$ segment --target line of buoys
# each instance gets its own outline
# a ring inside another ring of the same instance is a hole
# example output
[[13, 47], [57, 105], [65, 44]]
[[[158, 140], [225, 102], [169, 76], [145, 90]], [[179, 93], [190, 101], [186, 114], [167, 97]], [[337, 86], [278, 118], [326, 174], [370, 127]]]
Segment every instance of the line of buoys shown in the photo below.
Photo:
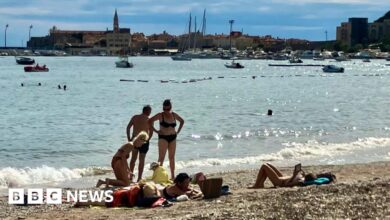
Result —
[[[266, 78], [279, 77], [277, 78], [294, 77], [328, 77], [343, 76], [343, 77], [352, 75], [340, 74], [322, 74], [316, 75], [310, 74], [306, 75], [298, 74], [293, 75], [289, 74], [291, 75], [282, 75], [268, 76], [262, 75], [258, 76], [254, 75], [249, 77], [247, 76], [240, 76], [242, 77], [232, 76], [228, 77], [222, 76], [217, 76], [218, 79], [230, 78], [234, 79], [239, 78], [249, 78], [256, 79], [257, 77]], [[175, 80], [157, 80], [158, 82], [163, 83], [191, 83], [198, 82], [206, 80], [212, 80], [212, 77], [208, 77], [206, 78], [192, 79], [179, 81]], [[142, 80], [124, 79], [120, 79], [120, 81], [127, 82], [149, 82], [149, 80]], [[366, 74], [358, 75], [360, 74], [355, 74], [351, 76], [355, 76], [385, 76], [386, 74]], [[390, 76], [390, 74], [387, 74], [388, 75]], [[22, 85], [20, 86], [23, 86], [23, 82]]]
[[[67, 85], [63, 85], [63, 86], [62, 88], [60, 84], [58, 84], [57, 87], [59, 89], [67, 90]], [[24, 87], [26, 84], [22, 82], [20, 85], [22, 87]], [[42, 83], [40, 82], [37, 82], [39, 83], [35, 85], [39, 86], [42, 86]]]

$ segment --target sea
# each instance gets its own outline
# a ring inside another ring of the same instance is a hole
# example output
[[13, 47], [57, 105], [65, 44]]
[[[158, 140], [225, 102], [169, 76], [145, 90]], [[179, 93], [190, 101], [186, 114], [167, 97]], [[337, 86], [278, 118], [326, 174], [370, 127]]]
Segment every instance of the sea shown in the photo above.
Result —
[[[390, 62], [383, 60], [372, 60], [368, 63], [357, 60], [344, 62], [304, 60], [304, 64], [332, 64], [346, 68], [344, 73], [323, 73], [320, 67], [273, 67], [268, 64], [288, 64], [288, 61], [257, 60], [239, 60], [245, 69], [227, 69], [224, 64], [230, 61], [215, 59], [194, 59], [190, 61], [173, 61], [168, 57], [129, 57], [135, 68], [123, 69], [115, 67], [116, 57], [34, 57], [36, 62], [49, 68], [49, 72], [25, 73], [22, 65], [16, 65], [14, 57], [0, 57], [0, 189], [5, 190], [9, 187], [50, 186], [73, 187], [92, 187], [97, 179], [112, 176], [110, 161], [117, 150], [126, 140], [126, 127], [132, 115], [140, 114], [143, 106], [148, 104], [152, 106], [152, 115], [162, 111], [162, 104], [165, 99], [171, 99], [174, 111], [186, 121], [177, 139], [176, 160], [176, 172], [200, 172], [210, 173], [259, 168], [262, 163], [270, 162], [280, 166], [292, 166], [297, 163], [307, 165], [365, 163], [390, 160], [390, 66]], [[146, 157], [145, 176], [150, 175], [149, 164], [158, 158], [157, 138], [154, 134]], [[168, 157], [163, 165], [168, 169]], [[267, 115], [268, 110], [274, 111], [272, 116]]]

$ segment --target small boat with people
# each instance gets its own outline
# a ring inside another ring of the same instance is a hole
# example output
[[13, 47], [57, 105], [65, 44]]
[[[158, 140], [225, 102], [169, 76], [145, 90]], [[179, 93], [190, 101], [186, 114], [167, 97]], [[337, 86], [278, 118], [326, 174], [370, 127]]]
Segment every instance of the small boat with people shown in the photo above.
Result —
[[128, 60], [128, 56], [120, 56], [118, 61], [115, 62], [117, 68], [132, 68], [134, 66], [133, 63], [129, 62]]
[[33, 58], [25, 57], [15, 57], [15, 58], [17, 64], [26, 65], [30, 65], [35, 63], [35, 60]]
[[47, 72], [50, 70], [45, 66], [47, 65], [39, 66], [39, 64], [38, 64], [34, 66], [25, 66], [24, 69], [25, 72]]
[[229, 68], [240, 69], [244, 68], [244, 66], [237, 62], [234, 61], [236, 60], [232, 60], [232, 62], [230, 64], [228, 63], [225, 64], [225, 67]]
[[330, 73], [342, 73], [344, 72], [344, 68], [343, 67], [339, 67], [334, 65], [326, 65], [322, 68], [323, 72]]

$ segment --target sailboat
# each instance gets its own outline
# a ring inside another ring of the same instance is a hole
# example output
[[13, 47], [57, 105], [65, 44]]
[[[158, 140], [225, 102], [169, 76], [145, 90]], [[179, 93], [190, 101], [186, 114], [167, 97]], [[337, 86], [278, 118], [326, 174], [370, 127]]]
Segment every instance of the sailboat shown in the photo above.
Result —
[[[186, 45], [185, 41], [183, 39], [182, 48], [181, 52], [178, 53], [172, 56], [171, 57], [172, 60], [177, 61], [190, 61], [193, 59], [187, 54], [183, 53]], [[189, 21], [188, 38], [188, 44], [190, 44], [191, 28], [191, 22], [192, 18], [190, 13]]]

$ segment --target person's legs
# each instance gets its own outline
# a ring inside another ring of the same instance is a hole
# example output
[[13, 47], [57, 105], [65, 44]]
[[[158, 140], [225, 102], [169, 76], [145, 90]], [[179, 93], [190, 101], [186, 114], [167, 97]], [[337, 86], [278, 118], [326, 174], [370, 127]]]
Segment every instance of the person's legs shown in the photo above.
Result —
[[142, 178], [142, 176], [144, 168], [146, 154], [144, 153], [140, 153], [139, 156], [138, 174], [138, 177], [137, 182], [139, 182]]
[[171, 174], [171, 179], [174, 179], [175, 177], [175, 158], [176, 144], [176, 140], [174, 140], [170, 142], [168, 146], [168, 152], [169, 162]]
[[132, 173], [134, 173], [135, 164], [138, 156], [138, 149], [134, 148], [132, 151], [132, 153], [129, 166], [131, 174]]
[[273, 169], [276, 174], [280, 177], [284, 176], [283, 175], [278, 169], [271, 164], [270, 163], [266, 163], [266, 165], [267, 165], [272, 169]]
[[106, 178], [106, 181], [105, 181], [107, 185], [118, 186], [126, 186], [130, 185], [130, 179], [129, 181], [128, 176], [125, 165], [124, 167], [123, 165], [128, 162], [126, 161], [118, 160], [112, 165], [114, 165], [113, 168], [116, 179], [117, 180], [113, 179]]
[[164, 161], [168, 146], [168, 142], [164, 139], [159, 139], [158, 142], [159, 152], [159, 156], [158, 161], [160, 164], [160, 166], [162, 166]]
[[260, 169], [255, 183], [251, 188], [264, 188], [264, 183], [267, 178], [268, 177], [275, 187], [276, 186], [280, 186], [282, 185], [282, 181], [279, 177], [277, 173], [269, 166], [267, 164], [263, 164]]
[[99, 179], [96, 185], [96, 188], [98, 188], [102, 185], [107, 183], [103, 180]]

